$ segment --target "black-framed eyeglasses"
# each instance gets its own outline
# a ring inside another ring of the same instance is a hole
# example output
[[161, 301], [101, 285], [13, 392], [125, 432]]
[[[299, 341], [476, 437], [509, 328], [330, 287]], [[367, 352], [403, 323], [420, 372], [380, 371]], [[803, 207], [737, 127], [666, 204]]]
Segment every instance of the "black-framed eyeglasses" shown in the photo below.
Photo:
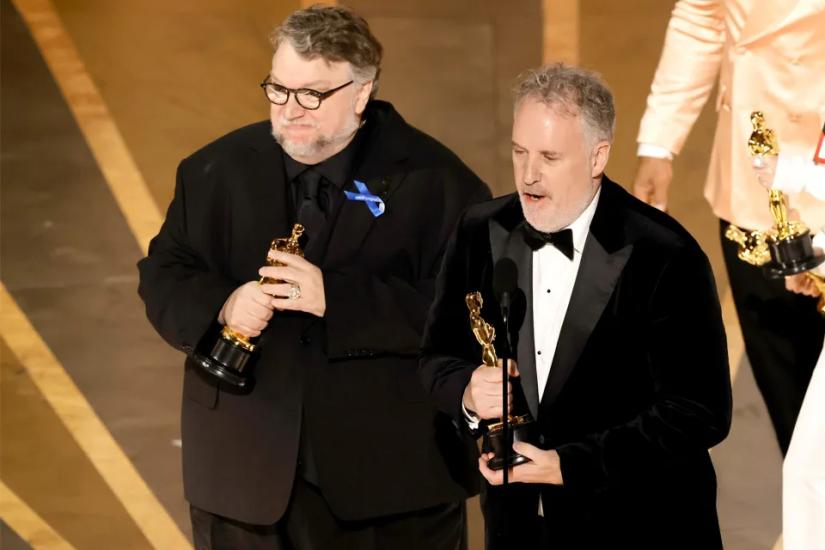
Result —
[[352, 80], [328, 91], [322, 92], [307, 88], [292, 89], [269, 81], [269, 76], [267, 76], [260, 85], [269, 101], [274, 104], [279, 105], [283, 105], [287, 103], [291, 94], [294, 94], [299, 105], [303, 108], [309, 110], [314, 110], [318, 109], [323, 101], [338, 91], [354, 83]]

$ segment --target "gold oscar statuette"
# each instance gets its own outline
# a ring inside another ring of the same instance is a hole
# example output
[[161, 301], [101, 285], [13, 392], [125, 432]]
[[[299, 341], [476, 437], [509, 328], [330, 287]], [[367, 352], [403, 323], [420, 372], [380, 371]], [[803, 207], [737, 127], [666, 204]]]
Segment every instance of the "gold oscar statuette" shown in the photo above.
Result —
[[[249, 337], [228, 327], [224, 326], [212, 350], [208, 355], [195, 352], [192, 357], [205, 371], [219, 380], [239, 388], [245, 388], [253, 380], [247, 368], [250, 359], [256, 350], [256, 346]], [[304, 257], [298, 241], [304, 231], [304, 227], [297, 223], [293, 227], [290, 236], [286, 238], [275, 238], [270, 245], [270, 250], [279, 251]], [[282, 282], [262, 276], [258, 284], [266, 284]], [[267, 255], [266, 264], [272, 266], [280, 266], [285, 264], [273, 260]]]
[[[777, 189], [769, 189], [768, 206], [774, 221], [773, 226], [767, 230], [746, 231], [732, 224], [726, 229], [725, 236], [739, 245], [738, 257], [749, 264], [762, 267], [766, 275], [771, 278], [778, 278], [808, 271], [825, 261], [825, 255], [814, 251], [810, 233], [804, 223], [789, 219], [787, 205], [783, 193]], [[766, 126], [764, 114], [760, 111], [754, 111], [751, 115], [752, 132], [749, 137], [747, 145], [749, 153], [755, 160], [755, 165], [764, 165], [764, 158], [778, 155], [779, 151], [778, 139], [774, 131]], [[825, 312], [825, 302], [821, 310]], [[813, 279], [815, 275], [808, 274]]]
[[[484, 439], [484, 446], [496, 455], [488, 461], [488, 466], [493, 470], [499, 470], [504, 468], [506, 463], [510, 467], [530, 461], [529, 459], [513, 451], [511, 447], [514, 441], [529, 441], [532, 428], [534, 422], [529, 414], [513, 416], [508, 413], [508, 436], [506, 442], [504, 437], [503, 422], [488, 423]], [[482, 349], [482, 364], [486, 367], [497, 367], [498, 360], [494, 345], [495, 337], [495, 328], [481, 317], [481, 310], [484, 303], [480, 292], [470, 292], [465, 297], [465, 302], [469, 312], [471, 330]]]

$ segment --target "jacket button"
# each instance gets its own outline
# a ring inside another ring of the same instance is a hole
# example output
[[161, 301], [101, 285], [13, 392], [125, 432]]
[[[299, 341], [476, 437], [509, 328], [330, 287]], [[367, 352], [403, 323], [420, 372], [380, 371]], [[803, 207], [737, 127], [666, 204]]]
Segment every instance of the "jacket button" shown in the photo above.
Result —
[[299, 343], [302, 345], [306, 345], [310, 344], [312, 340], [309, 336], [304, 335], [299, 338]]

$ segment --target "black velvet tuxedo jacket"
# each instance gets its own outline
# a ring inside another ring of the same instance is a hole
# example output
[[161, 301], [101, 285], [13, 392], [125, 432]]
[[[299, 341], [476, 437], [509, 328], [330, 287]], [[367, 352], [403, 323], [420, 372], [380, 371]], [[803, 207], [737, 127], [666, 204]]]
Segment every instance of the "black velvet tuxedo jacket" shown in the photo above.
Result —
[[[511, 257], [519, 267], [519, 287], [526, 292], [527, 314], [518, 334], [517, 355], [523, 392], [538, 428], [537, 447], [558, 450], [564, 486], [513, 484], [507, 508], [502, 507], [501, 489], [487, 487], [484, 504], [490, 548], [515, 548], [524, 542], [518, 536], [532, 531], [524, 519], [535, 522], [539, 493], [543, 499], [545, 519], [558, 548], [721, 548], [715, 503], [717, 482], [707, 449], [723, 440], [730, 427], [731, 397], [725, 335], [712, 273], [706, 257], [692, 237], [670, 217], [638, 201], [605, 177], [556, 349], [546, 387], [539, 400], [535, 363], [532, 312], [532, 253], [516, 228], [524, 220], [517, 195], [505, 196], [467, 209], [448, 248], [425, 334], [420, 374], [440, 410], [461, 421], [461, 396], [482, 353], [470, 330], [464, 294], [480, 289], [484, 299], [482, 316], [504, 334], [492, 287], [493, 264], [499, 257]], [[500, 533], [503, 515], [509, 516], [510, 535]]]
[[[270, 524], [281, 518], [287, 506], [296, 469], [302, 422], [313, 451], [321, 491], [337, 518], [355, 520], [403, 512], [463, 499], [477, 490], [477, 477], [450, 474], [468, 471], [466, 445], [451, 420], [431, 406], [417, 376], [417, 354], [443, 251], [460, 214], [468, 204], [489, 198], [489, 190], [455, 155], [433, 139], [408, 125], [388, 102], [371, 101], [346, 189], [354, 191], [353, 178], [362, 181], [386, 202], [385, 214], [374, 218], [364, 202], [344, 200], [333, 225], [326, 250], [317, 261], [325, 278], [326, 314], [322, 320], [308, 314], [276, 312], [260, 339], [253, 391], [243, 395], [205, 378], [189, 358], [185, 362], [182, 421], [184, 486], [187, 499], [198, 508], [249, 523]], [[218, 332], [216, 317], [225, 300], [239, 285], [257, 278], [272, 238], [288, 236], [292, 223], [282, 151], [272, 137], [268, 120], [234, 131], [193, 154], [179, 165], [175, 195], [161, 231], [151, 244], [148, 256], [140, 262], [140, 289], [149, 319], [165, 340], [189, 354], [196, 348], [208, 351]]]

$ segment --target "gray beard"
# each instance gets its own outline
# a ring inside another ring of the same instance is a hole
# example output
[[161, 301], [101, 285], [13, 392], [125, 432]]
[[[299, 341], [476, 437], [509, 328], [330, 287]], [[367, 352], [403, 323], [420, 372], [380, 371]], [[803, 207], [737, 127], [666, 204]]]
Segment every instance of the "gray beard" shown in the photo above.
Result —
[[299, 144], [293, 142], [279, 134], [273, 126], [272, 135], [276, 141], [290, 157], [297, 159], [298, 158], [313, 157], [318, 155], [325, 150], [333, 148], [341, 144], [349, 141], [360, 126], [360, 122], [354, 116], [350, 122], [338, 132], [330, 136], [320, 136], [312, 142]]

